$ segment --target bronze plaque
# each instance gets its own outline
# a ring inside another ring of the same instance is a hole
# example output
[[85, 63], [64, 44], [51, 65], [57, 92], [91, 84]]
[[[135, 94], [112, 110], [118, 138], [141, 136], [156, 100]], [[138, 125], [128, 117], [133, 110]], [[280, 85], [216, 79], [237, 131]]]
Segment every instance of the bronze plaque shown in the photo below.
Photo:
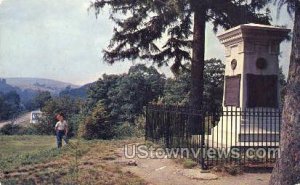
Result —
[[268, 107], [277, 108], [278, 106], [278, 79], [277, 75], [261, 75], [247, 74], [247, 85], [248, 83], [247, 90], [248, 94], [247, 101], [247, 106], [251, 108], [256, 107]]
[[225, 79], [225, 103], [224, 101], [225, 106], [234, 106], [239, 107], [240, 105], [240, 83], [241, 75], [237, 75], [235, 76], [226, 76]]

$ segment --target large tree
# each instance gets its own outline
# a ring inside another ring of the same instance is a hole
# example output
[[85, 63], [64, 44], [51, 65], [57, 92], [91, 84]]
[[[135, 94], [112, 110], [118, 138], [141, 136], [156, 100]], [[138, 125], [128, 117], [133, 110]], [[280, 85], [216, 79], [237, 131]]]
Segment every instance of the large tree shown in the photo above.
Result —
[[149, 102], [156, 101], [163, 93], [163, 89], [165, 82], [165, 76], [161, 74], [153, 67], [148, 67], [143, 64], [139, 64], [134, 66], [130, 67], [128, 74], [114, 75], [105, 75], [101, 78], [94, 84], [90, 88], [88, 92], [87, 104], [85, 110], [87, 114], [100, 102], [109, 113], [110, 118], [117, 122], [123, 122], [127, 121], [133, 123], [136, 118], [143, 112], [143, 106], [147, 105]]
[[280, 9], [283, 5], [287, 5], [288, 11], [290, 14], [294, 13], [294, 26], [292, 44], [292, 48], [290, 60], [289, 73], [284, 106], [283, 111], [282, 124], [280, 150], [281, 148], [281, 154], [274, 168], [270, 182], [270, 185], [292, 185], [300, 183], [300, 4], [299, 0], [278, 0]]
[[[205, 61], [204, 72], [204, 91], [203, 102], [206, 110], [212, 112], [216, 112], [220, 110], [222, 106], [223, 91], [224, 77], [225, 65], [221, 62], [223, 61], [213, 58]], [[191, 83], [188, 82], [191, 77], [191, 73], [188, 71], [183, 71], [176, 75], [176, 79], [172, 78], [167, 79], [164, 89], [164, 94], [160, 101], [165, 104], [174, 105], [179, 105], [188, 106], [188, 97], [190, 93], [191, 89]], [[190, 65], [188, 65], [187, 68], [190, 68]]]
[[169, 0], [96, 0], [91, 7], [95, 9], [97, 15], [106, 5], [110, 6], [111, 19], [115, 22], [117, 26], [114, 30], [113, 36], [107, 50], [104, 50], [104, 59], [109, 63], [113, 63], [117, 61], [140, 59], [151, 60], [159, 66], [166, 65], [172, 65], [171, 69], [175, 72], [184, 67], [186, 62], [191, 62], [191, 83], [190, 106], [195, 109], [201, 109], [202, 105], [204, 84], [203, 78], [205, 45], [205, 30], [207, 22], [212, 22], [215, 32], [219, 26], [226, 29], [244, 23], [251, 22], [269, 24], [269, 16], [265, 14], [258, 14], [257, 12], [262, 9], [268, 0]]

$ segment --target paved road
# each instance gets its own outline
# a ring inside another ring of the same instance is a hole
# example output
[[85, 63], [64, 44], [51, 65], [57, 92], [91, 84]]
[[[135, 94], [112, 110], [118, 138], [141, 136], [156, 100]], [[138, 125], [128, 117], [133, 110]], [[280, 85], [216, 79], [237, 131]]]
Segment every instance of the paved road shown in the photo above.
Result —
[[16, 124], [25, 125], [23, 124], [28, 124], [30, 120], [30, 118], [31, 112], [27, 112], [29, 113], [25, 113], [19, 116], [18, 118], [14, 120], [10, 120], [2, 122], [0, 122], [0, 128], [4, 126], [6, 124], [13, 122]]

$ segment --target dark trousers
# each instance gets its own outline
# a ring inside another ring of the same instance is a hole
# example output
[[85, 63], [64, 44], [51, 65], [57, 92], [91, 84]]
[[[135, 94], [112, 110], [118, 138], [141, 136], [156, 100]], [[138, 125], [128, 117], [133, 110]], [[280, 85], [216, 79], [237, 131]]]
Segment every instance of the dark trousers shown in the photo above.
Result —
[[62, 140], [64, 140], [67, 145], [68, 142], [67, 137], [65, 135], [65, 131], [63, 130], [59, 130], [56, 132], [57, 146], [59, 148], [63, 147], [62, 146]]

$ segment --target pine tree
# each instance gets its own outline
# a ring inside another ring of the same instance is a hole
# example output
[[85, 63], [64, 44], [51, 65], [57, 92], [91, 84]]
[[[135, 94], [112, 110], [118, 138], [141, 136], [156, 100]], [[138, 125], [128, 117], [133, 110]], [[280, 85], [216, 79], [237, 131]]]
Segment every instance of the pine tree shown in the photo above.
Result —
[[111, 18], [117, 25], [115, 29], [108, 48], [104, 52], [104, 57], [105, 61], [111, 64], [118, 61], [141, 59], [151, 61], [159, 66], [167, 65], [171, 66], [171, 71], [176, 72], [185, 68], [185, 63], [191, 62], [191, 84], [190, 107], [196, 109], [201, 109], [203, 105], [203, 92], [204, 86], [203, 81], [205, 42], [205, 30], [207, 22], [211, 22], [214, 26], [214, 32], [220, 26], [227, 29], [240, 24], [252, 22], [256, 23], [269, 24], [269, 14], [260, 14], [257, 12], [263, 8], [269, 0], [237, 0], [96, 0], [91, 7], [95, 9], [97, 16], [106, 5], [110, 7]]

